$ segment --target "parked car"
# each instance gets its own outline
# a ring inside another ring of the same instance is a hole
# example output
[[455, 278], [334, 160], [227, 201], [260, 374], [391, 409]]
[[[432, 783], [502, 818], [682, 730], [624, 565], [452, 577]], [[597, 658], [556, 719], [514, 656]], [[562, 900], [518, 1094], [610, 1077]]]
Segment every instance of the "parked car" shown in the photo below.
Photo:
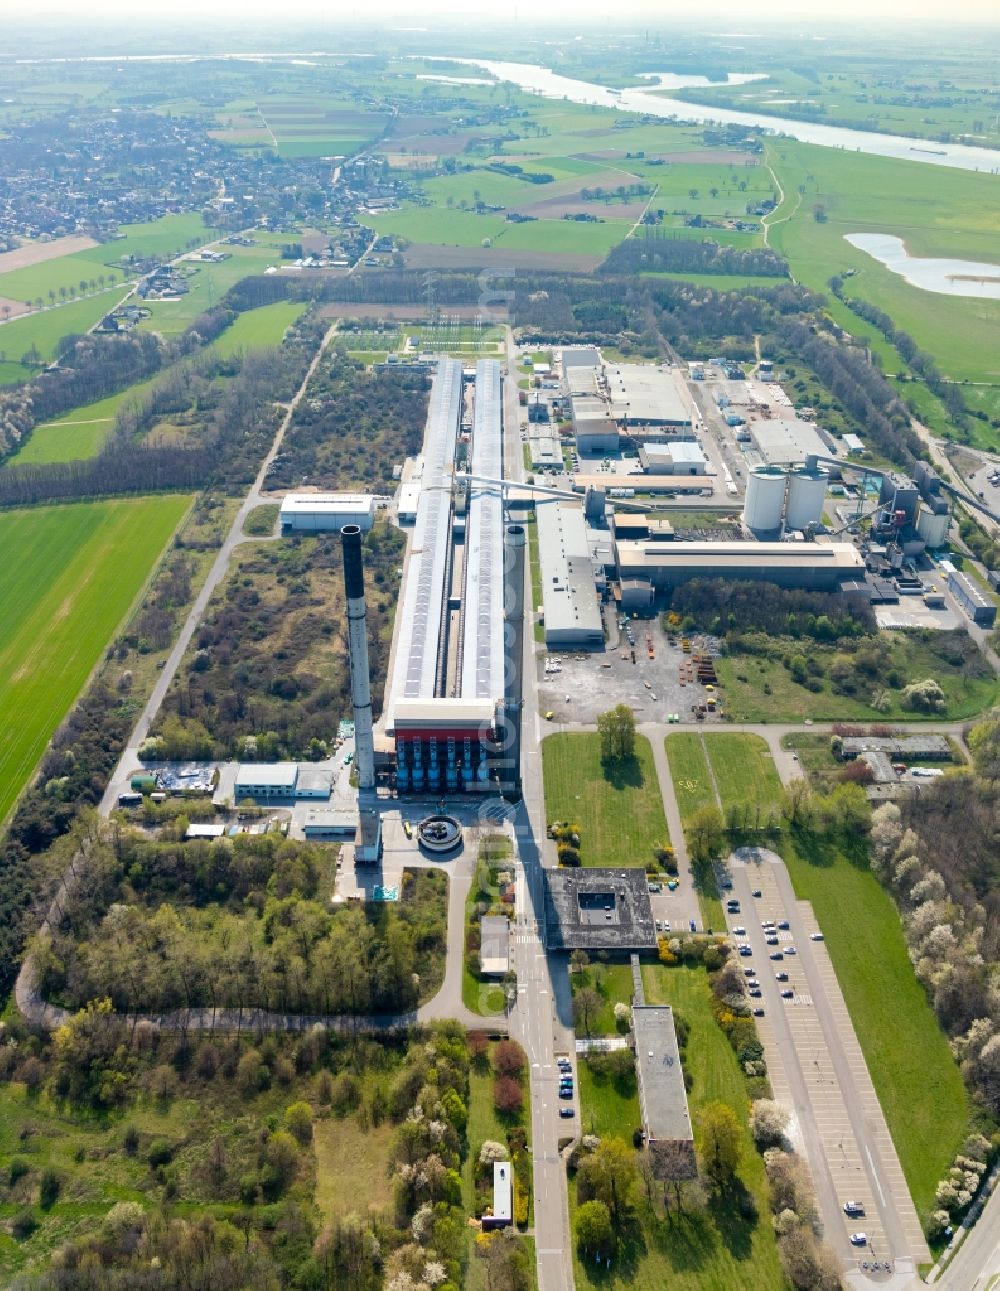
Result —
[[786, 999], [790, 999], [794, 998], [794, 991], [790, 989], [785, 989], [787, 990], [782, 990], [781, 994], [782, 998]]
[[775, 951], [770, 953], [770, 959], [773, 961], [779, 961], [783, 960], [784, 956], [782, 951]]
[[739, 954], [743, 957], [748, 957], [752, 955], [752, 949], [749, 945], [745, 944], [739, 947]]
[[765, 1011], [763, 1007], [758, 1007], [753, 1009], [753, 1016], [757, 1017], [761, 1017], [765, 1016]]
[[559, 1090], [559, 1099], [571, 1099], [573, 1096], [573, 1092], [572, 1088], [567, 1088], [561, 1087]]
[[775, 975], [775, 980], [779, 982], [786, 982], [789, 980], [787, 972], [780, 972]]
[[752, 896], [756, 899], [760, 899], [762, 896], [762, 891], [759, 889], [754, 889], [752, 892]]
[[866, 1246], [868, 1241], [866, 1233], [861, 1232], [850, 1234], [850, 1241], [852, 1245], [860, 1247]]
[[846, 1201], [842, 1207], [844, 1214], [850, 1217], [860, 1217], [865, 1215], [865, 1206], [859, 1201]]
[[559, 1114], [561, 1118], [566, 1119], [572, 1118], [575, 1114], [573, 1107], [563, 1107], [559, 1109]]
[[810, 935], [810, 939], [816, 942], [820, 942], [824, 940], [824, 934], [821, 932], [815, 932]]

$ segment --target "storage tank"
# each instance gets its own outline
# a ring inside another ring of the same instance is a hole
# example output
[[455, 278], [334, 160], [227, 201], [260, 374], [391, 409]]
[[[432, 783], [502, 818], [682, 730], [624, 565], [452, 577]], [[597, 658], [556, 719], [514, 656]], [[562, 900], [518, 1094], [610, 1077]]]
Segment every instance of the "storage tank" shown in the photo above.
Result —
[[759, 466], [753, 468], [748, 475], [744, 515], [744, 524], [755, 535], [775, 533], [780, 530], [786, 483], [786, 472], [778, 466]]
[[829, 472], [822, 467], [797, 467], [789, 473], [786, 513], [786, 527], [793, 530], [806, 530], [811, 525], [821, 523], [827, 489], [829, 484]]
[[917, 524], [917, 532], [928, 548], [934, 549], [942, 546], [946, 543], [951, 517], [947, 512], [936, 514], [925, 506], [921, 506]]

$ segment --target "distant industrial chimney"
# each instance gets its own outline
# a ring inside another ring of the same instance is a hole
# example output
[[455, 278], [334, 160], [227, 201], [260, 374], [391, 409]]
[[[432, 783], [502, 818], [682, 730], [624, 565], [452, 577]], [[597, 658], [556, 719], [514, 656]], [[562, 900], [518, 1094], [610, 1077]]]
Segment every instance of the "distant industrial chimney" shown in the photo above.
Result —
[[342, 529], [345, 592], [346, 592], [352, 703], [355, 727], [355, 763], [360, 791], [372, 790], [375, 784], [373, 726], [366, 621], [366, 609], [362, 549], [362, 532], [359, 526], [351, 524]]

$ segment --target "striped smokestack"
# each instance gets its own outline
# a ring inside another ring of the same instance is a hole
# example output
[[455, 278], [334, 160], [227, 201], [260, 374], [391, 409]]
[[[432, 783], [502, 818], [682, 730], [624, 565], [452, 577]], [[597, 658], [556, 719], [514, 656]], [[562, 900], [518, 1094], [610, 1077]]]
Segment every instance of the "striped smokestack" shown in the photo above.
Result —
[[366, 622], [366, 612], [361, 529], [356, 525], [347, 525], [342, 530], [345, 594], [346, 592], [352, 705], [355, 725], [355, 765], [357, 769], [359, 790], [373, 790], [375, 782], [373, 728]]

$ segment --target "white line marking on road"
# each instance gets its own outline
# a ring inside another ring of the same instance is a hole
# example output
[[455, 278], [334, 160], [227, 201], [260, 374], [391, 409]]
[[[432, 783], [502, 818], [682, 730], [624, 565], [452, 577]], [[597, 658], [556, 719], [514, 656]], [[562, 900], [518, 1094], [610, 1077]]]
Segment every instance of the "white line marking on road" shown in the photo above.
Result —
[[867, 1145], [865, 1149], [867, 1155], [873, 1178], [880, 1197], [881, 1204], [884, 1206], [886, 1203], [884, 1194], [878, 1176], [870, 1149]]

